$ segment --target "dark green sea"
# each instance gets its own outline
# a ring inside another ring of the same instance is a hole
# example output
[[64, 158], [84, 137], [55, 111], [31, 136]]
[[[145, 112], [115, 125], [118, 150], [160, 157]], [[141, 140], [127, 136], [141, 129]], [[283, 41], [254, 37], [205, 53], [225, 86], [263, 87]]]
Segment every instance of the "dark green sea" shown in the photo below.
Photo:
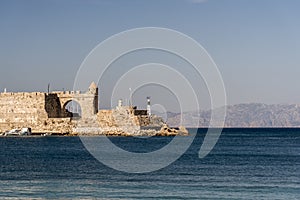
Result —
[[[99, 162], [86, 150], [79, 137], [0, 137], [0, 199], [145, 199], [273, 199], [300, 199], [300, 129], [224, 129], [216, 145], [209, 155], [202, 159], [197, 156], [207, 129], [199, 129], [194, 141], [188, 150], [176, 161], [170, 165], [160, 170], [148, 173], [133, 174], [117, 171], [106, 166]], [[137, 138], [129, 137], [110, 137], [112, 142], [122, 148], [134, 152], [149, 152], [162, 147], [171, 141], [172, 137]]]

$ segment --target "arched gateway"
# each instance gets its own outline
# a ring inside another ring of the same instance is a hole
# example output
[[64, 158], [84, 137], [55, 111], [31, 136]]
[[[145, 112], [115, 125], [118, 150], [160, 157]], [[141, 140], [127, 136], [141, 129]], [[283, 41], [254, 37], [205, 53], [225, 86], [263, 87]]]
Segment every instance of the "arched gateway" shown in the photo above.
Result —
[[[23, 92], [17, 93], [0, 92], [0, 122], [0, 132], [4, 132], [13, 129], [20, 129], [24, 127], [29, 127], [33, 133], [80, 134], [123, 134], [127, 135], [128, 133], [132, 134], [139, 133], [141, 126], [149, 126], [151, 127], [160, 125], [160, 121], [151, 115], [151, 120], [146, 110], [137, 110], [136, 107], [130, 106], [124, 106], [120, 105], [114, 109], [98, 111], [98, 89], [96, 84], [92, 83], [86, 92], [74, 91], [55, 91], [46, 93], [40, 92], [35, 92], [27, 93]], [[77, 102], [80, 107], [81, 113], [81, 117], [79, 118], [74, 117], [74, 113], [66, 107], [71, 101]]]
[[97, 86], [93, 81], [90, 86], [86, 92], [84, 93], [79, 92], [81, 91], [56, 91], [52, 92], [47, 95], [45, 107], [49, 118], [57, 118], [72, 117], [72, 114], [66, 107], [67, 104], [72, 101], [77, 102], [80, 108], [81, 118], [86, 119], [84, 118], [89, 118], [92, 116], [96, 115], [98, 111], [98, 90]]
[[73, 119], [80, 119], [82, 114], [81, 113], [81, 107], [79, 103], [75, 100], [74, 99], [67, 102], [63, 105], [63, 110], [64, 110], [69, 113], [71, 113], [72, 120]]

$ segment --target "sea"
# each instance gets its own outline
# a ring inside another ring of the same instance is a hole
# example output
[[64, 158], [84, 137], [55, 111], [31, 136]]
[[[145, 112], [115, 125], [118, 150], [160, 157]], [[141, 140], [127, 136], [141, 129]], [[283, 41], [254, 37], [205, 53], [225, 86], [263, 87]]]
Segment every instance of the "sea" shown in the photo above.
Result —
[[[229, 128], [223, 130], [218, 141], [210, 153], [205, 157], [200, 159], [198, 153], [206, 133], [207, 129], [192, 129], [198, 133], [187, 151], [176, 161], [161, 169], [146, 173], [131, 173], [115, 170], [103, 164], [92, 156], [81, 141], [80, 137], [49, 136], [45, 137], [0, 137], [0, 199], [273, 199], [300, 199], [300, 129], [292, 128]], [[167, 144], [172, 141], [174, 137], [156, 137], [146, 138], [124, 137], [111, 137], [110, 139], [115, 145], [132, 152], [150, 152]]]

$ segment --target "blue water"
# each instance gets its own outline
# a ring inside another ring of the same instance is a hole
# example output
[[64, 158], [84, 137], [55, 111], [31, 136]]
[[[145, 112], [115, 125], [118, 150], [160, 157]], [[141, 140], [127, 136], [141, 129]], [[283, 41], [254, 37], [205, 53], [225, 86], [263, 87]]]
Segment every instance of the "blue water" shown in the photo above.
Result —
[[[158, 199], [300, 199], [300, 129], [225, 129], [213, 151], [206, 158], [198, 159], [198, 153], [205, 134], [206, 129], [199, 129], [193, 144], [181, 158], [165, 168], [154, 172], [142, 174], [133, 174], [116, 171], [107, 167], [92, 157], [84, 147], [79, 137], [0, 137], [0, 199], [40, 198], [81, 199], [145, 199], [149, 198]], [[156, 137], [143, 139], [126, 137], [112, 137], [111, 140], [120, 147], [135, 152], [148, 152], [164, 146], [173, 138], [169, 137]]]

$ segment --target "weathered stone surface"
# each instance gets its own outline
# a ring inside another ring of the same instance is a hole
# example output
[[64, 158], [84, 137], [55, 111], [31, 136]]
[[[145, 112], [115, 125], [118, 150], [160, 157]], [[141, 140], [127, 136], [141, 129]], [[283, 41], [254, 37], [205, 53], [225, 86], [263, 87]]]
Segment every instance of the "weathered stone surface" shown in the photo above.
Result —
[[172, 128], [171, 128], [166, 124], [164, 124], [161, 128], [159, 132], [155, 135], [162, 136], [169, 136], [184, 135], [188, 135], [188, 133], [187, 129], [182, 126], [179, 127], [179, 130]]
[[188, 135], [188, 130], [183, 126], [179, 126], [179, 131], [177, 132], [181, 135]]
[[[163, 135], [170, 135], [181, 134], [187, 130], [180, 131], [167, 127], [167, 129], [156, 130], [155, 127], [160, 128], [164, 123], [162, 119], [154, 115], [149, 116], [146, 110], [139, 110], [131, 106], [118, 106], [114, 109], [110, 110], [102, 110], [98, 111], [98, 89], [95, 83], [92, 83], [87, 92], [83, 93], [79, 91], [59, 91], [48, 93], [35, 92], [33, 93], [0, 93], [0, 133], [13, 129], [19, 129], [30, 126], [32, 133], [57, 133], [75, 135], [112, 135], [135, 136], [148, 135], [146, 136]], [[72, 114], [66, 110], [66, 104], [71, 101], [77, 101], [81, 107], [82, 118], [76, 120], [72, 118]], [[141, 129], [141, 127], [148, 127], [148, 129]]]
[[33, 133], [45, 132], [66, 133], [72, 133], [74, 127], [77, 126], [78, 121], [75, 121], [71, 119], [72, 114], [65, 109], [66, 104], [71, 101], [76, 101], [81, 105], [82, 115], [82, 119], [88, 118], [95, 115], [98, 111], [98, 88], [95, 89], [95, 84], [91, 84], [89, 90], [85, 93], [81, 93], [78, 91], [62, 91], [47, 93], [36, 92], [30, 93], [0, 93], [0, 132], [4, 132], [15, 128], [19, 129], [23, 127], [30, 127]]

